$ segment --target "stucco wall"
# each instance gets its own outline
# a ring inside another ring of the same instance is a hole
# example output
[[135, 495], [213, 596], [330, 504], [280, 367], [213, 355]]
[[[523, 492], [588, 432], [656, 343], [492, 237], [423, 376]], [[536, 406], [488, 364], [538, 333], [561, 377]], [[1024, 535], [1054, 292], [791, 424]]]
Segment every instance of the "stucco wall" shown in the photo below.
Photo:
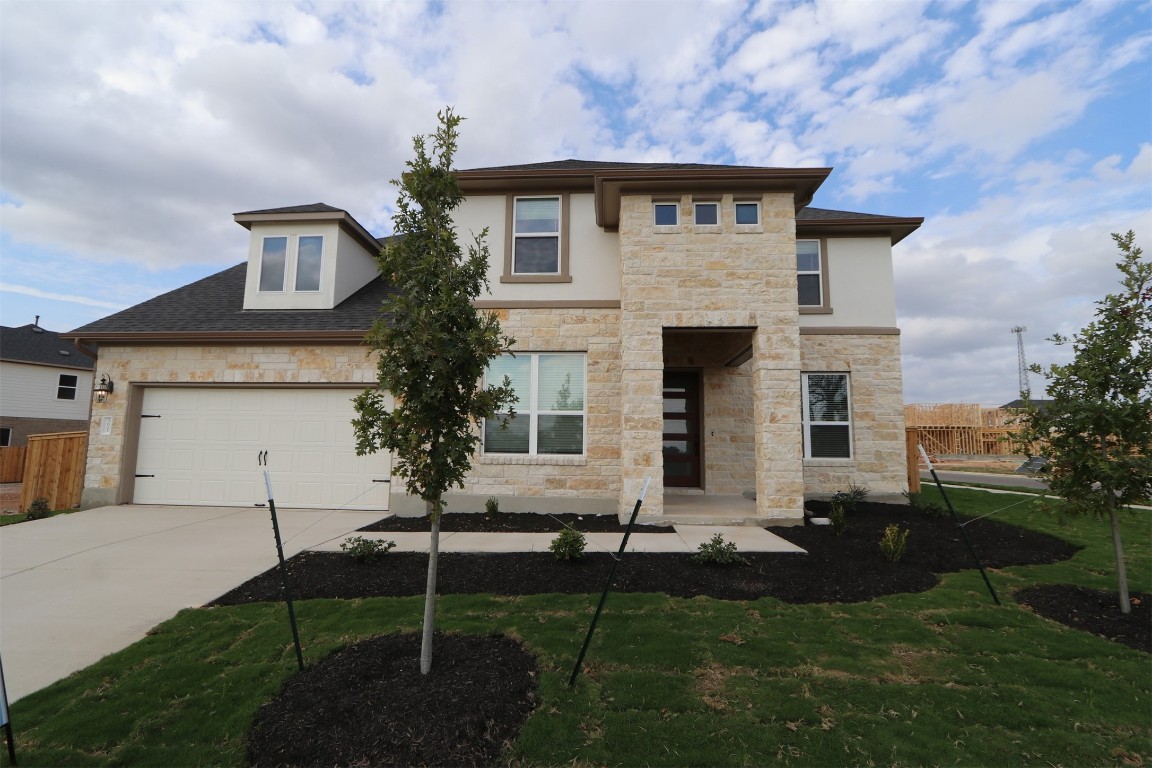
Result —
[[800, 327], [858, 326], [873, 327], [894, 327], [896, 323], [894, 281], [890, 241], [884, 237], [866, 238], [827, 238], [821, 242], [827, 247], [829, 296], [832, 312], [827, 314], [801, 314]]

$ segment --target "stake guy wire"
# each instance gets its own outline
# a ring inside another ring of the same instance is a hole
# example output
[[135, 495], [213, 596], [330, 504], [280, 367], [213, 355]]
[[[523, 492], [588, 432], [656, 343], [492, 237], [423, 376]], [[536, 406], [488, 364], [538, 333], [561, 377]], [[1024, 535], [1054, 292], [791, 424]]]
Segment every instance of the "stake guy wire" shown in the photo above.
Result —
[[614, 578], [617, 567], [626, 549], [627, 543], [650, 483], [650, 476], [645, 479], [644, 484], [635, 504], [621, 542], [617, 555], [615, 556], [600, 599], [591, 623], [568, 682], [569, 688], [573, 685], [580, 671], [585, 655], [595, 631], [596, 627]]
[[283, 593], [287, 606], [299, 671], [304, 671], [304, 664], [298, 630], [289, 583], [278, 520], [270, 479], [268, 464], [268, 450], [258, 452], [258, 464], [262, 469], [263, 478], [267, 492], [268, 504], [270, 509], [274, 535], [279, 562]]
[[985, 583], [995, 603], [999, 606], [1001, 602], [988, 576], [985, 568], [969, 539], [962, 523], [960, 522], [951, 502], [948, 497], [931, 461], [921, 443], [917, 446], [922, 459], [927, 466], [943, 498], [950, 513], [954, 525], [959, 532], [967, 548], [977, 565]]

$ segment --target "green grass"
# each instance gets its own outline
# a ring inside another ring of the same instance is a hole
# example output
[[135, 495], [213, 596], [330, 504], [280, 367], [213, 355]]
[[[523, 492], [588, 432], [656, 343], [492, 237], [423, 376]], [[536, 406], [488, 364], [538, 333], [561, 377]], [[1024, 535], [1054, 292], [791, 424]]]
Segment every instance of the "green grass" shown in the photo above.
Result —
[[[27, 521], [27, 515], [22, 513], [13, 515], [0, 515], [0, 527]], [[58, 515], [69, 514], [78, 511], [78, 508], [71, 508], [73, 509], [59, 510], [50, 512], [48, 517], [53, 517]]]
[[[887, 765], [1088, 766], [1138, 764], [1152, 760], [1151, 697], [1148, 655], [1051, 623], [1018, 607], [1010, 598], [997, 609], [975, 570], [947, 575], [933, 591], [854, 604], [790, 606], [769, 598], [745, 603], [618, 593], [610, 597], [582, 676], [571, 690], [565, 684], [595, 605], [595, 596], [445, 596], [440, 603], [441, 628], [461, 632], [503, 632], [521, 639], [539, 657], [540, 702], [507, 757], [516, 766], [603, 765]], [[283, 606], [262, 604], [220, 609], [187, 609], [155, 629], [146, 639], [13, 705], [20, 766], [125, 765], [142, 766], [243, 765], [243, 735], [254, 712], [296, 668]], [[984, 514], [1070, 539], [1087, 547], [1066, 563], [995, 570], [990, 573], [1001, 595], [1028, 584], [1067, 582], [1112, 589], [1113, 571], [1107, 525], [1078, 517], [1065, 525], [1030, 502], [1001, 510], [1019, 497], [950, 489], [952, 502], [965, 514]], [[418, 629], [422, 597], [298, 603], [306, 659], [310, 664], [344, 644], [379, 633]], [[1147, 512], [1123, 520], [1133, 591], [1152, 592], [1152, 551]]]

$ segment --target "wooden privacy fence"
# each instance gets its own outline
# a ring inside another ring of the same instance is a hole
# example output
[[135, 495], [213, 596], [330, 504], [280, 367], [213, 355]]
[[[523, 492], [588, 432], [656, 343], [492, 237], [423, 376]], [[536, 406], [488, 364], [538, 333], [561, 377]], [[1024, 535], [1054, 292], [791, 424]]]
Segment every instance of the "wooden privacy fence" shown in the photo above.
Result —
[[1009, 437], [1020, 429], [1014, 424], [1018, 413], [1013, 410], [983, 407], [975, 404], [914, 404], [905, 406], [905, 424], [908, 429], [916, 429], [919, 433], [919, 439], [929, 453], [939, 455], [986, 455], [1007, 456], [1013, 453]]
[[34, 499], [43, 498], [47, 500], [49, 508], [53, 510], [74, 508], [79, 505], [83, 486], [88, 436], [87, 432], [70, 432], [29, 436], [19, 511], [24, 512]]
[[0, 448], [0, 483], [16, 483], [22, 481], [27, 447], [21, 446], [19, 447], [6, 447]]

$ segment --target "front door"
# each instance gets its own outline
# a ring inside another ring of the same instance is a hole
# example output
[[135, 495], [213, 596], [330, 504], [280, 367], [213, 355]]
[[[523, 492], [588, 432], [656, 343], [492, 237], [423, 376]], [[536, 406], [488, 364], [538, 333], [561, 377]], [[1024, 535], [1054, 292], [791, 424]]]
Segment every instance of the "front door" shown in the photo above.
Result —
[[663, 437], [664, 483], [665, 487], [701, 487], [700, 393], [701, 389], [699, 371], [666, 371], [664, 375], [663, 396]]

